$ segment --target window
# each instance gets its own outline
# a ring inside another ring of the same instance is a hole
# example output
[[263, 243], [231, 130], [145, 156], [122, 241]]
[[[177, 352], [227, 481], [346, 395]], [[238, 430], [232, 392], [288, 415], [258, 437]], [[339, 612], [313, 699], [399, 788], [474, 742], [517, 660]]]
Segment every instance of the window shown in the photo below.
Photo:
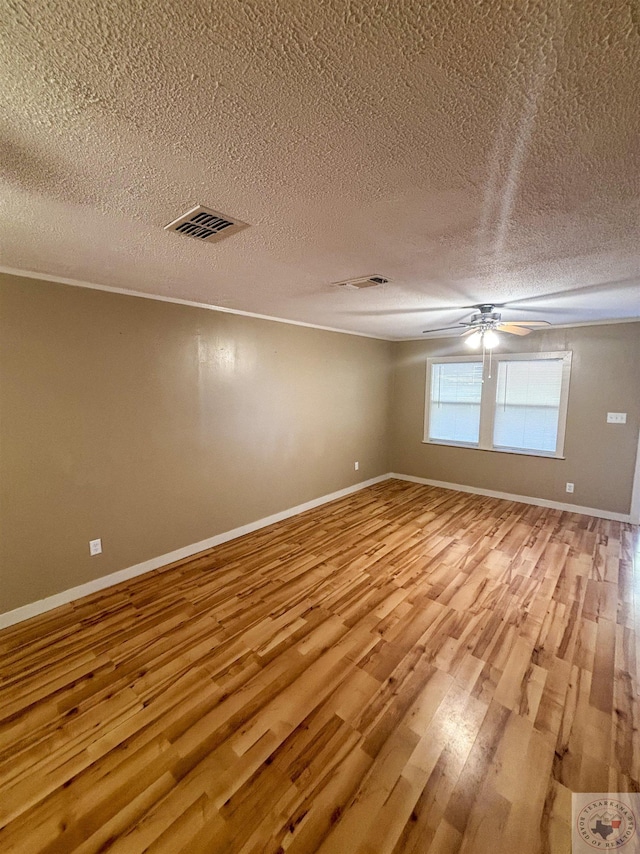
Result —
[[548, 353], [526, 354], [492, 354], [491, 363], [476, 356], [428, 359], [425, 429], [424, 442], [456, 445], [499, 451], [557, 457], [563, 456], [564, 437], [571, 363], [571, 353], [566, 351]]
[[432, 365], [430, 425], [429, 437], [435, 440], [452, 441], [458, 443], [477, 444], [479, 440], [482, 379], [482, 362], [440, 362]]

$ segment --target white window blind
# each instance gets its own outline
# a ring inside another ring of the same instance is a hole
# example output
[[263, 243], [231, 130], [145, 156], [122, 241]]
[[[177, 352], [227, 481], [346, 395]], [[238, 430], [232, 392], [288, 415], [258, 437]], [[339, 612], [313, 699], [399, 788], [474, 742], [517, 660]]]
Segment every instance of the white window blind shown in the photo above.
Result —
[[424, 441], [428, 443], [453, 445], [501, 452], [563, 458], [568, 408], [572, 355], [570, 350], [528, 353], [493, 353], [492, 366], [480, 357], [436, 357], [428, 359]]
[[478, 444], [479, 438], [481, 397], [482, 393], [482, 364], [478, 362], [433, 363], [430, 387], [430, 399], [429, 438], [435, 440], [474, 444]]
[[495, 448], [516, 449], [544, 452], [556, 452], [563, 376], [563, 359], [540, 359], [528, 361], [523, 360], [515, 361], [506, 360], [498, 362], [498, 368], [493, 443]]

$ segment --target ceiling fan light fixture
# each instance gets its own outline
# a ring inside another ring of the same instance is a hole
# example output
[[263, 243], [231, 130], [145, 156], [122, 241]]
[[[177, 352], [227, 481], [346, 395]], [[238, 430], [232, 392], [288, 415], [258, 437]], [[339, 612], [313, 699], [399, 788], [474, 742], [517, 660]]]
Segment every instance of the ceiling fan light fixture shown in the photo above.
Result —
[[477, 348], [480, 346], [482, 339], [482, 335], [480, 331], [476, 331], [467, 337], [466, 342], [467, 346], [473, 349]]
[[494, 330], [490, 329], [483, 333], [483, 342], [486, 349], [492, 349], [499, 345], [500, 339], [497, 333]]

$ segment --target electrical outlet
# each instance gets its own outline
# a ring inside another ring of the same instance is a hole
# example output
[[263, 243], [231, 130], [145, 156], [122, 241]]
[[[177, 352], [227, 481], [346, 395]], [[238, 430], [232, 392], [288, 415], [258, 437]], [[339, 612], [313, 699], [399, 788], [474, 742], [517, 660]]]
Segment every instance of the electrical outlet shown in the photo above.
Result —
[[622, 424], [626, 424], [626, 419], [627, 413], [615, 412], [607, 412], [607, 423]]
[[570, 482], [566, 482], [566, 492], [569, 493], [574, 493], [574, 483]]
[[102, 546], [101, 539], [100, 538], [89, 541], [90, 555], [93, 556], [98, 555], [102, 553]]
[[355, 462], [354, 463], [354, 470], [357, 471], [359, 470], [359, 462], [357, 461]]

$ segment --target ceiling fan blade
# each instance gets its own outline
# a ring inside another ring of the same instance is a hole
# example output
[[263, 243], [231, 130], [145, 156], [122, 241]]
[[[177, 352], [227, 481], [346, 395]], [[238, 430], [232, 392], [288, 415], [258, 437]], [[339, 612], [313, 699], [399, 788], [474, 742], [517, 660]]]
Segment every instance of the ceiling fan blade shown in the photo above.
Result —
[[437, 332], [450, 330], [455, 329], [460, 329], [460, 326], [462, 326], [465, 324], [461, 324], [453, 326], [452, 326], [433, 329], [423, 330], [423, 334]]
[[514, 321], [505, 321], [511, 325], [525, 326], [530, 327], [535, 327], [548, 326], [553, 325], [547, 321], [535, 321], [519, 320]]
[[524, 327], [515, 325], [510, 323], [501, 323], [496, 326], [496, 331], [501, 332], [518, 335], [527, 335], [532, 331]]

